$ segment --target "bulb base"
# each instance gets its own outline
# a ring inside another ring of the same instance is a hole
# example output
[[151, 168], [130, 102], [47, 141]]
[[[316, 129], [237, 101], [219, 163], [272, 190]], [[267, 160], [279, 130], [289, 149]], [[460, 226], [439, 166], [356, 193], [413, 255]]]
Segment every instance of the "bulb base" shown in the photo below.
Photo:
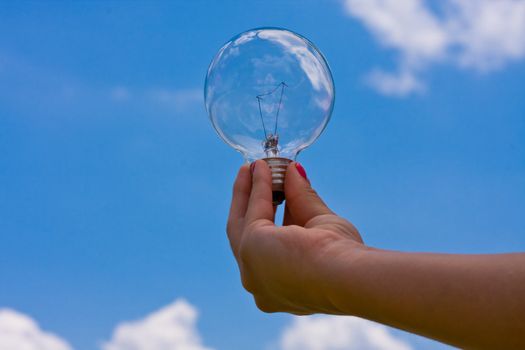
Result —
[[272, 198], [274, 206], [280, 205], [285, 199], [284, 190], [284, 184], [285, 176], [288, 165], [292, 162], [290, 159], [278, 157], [271, 157], [262, 159], [269, 165], [272, 173]]

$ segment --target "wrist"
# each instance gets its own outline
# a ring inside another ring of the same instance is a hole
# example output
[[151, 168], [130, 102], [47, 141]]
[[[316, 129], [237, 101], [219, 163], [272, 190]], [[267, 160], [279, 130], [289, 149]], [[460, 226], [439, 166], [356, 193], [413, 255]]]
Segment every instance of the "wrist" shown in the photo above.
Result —
[[366, 309], [366, 303], [363, 303], [363, 297], [360, 286], [363, 280], [363, 275], [367, 273], [367, 267], [374, 264], [373, 260], [380, 251], [376, 249], [352, 240], [346, 240], [338, 243], [324, 259], [321, 265], [323, 270], [320, 273], [323, 278], [324, 293], [328, 303], [331, 307], [330, 313], [358, 316], [364, 316]]

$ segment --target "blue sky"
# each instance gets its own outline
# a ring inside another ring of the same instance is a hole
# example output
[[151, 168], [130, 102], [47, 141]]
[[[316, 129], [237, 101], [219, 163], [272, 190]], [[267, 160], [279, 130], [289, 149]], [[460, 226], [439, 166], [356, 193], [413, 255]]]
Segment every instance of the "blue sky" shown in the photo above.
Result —
[[[305, 35], [321, 49], [330, 64], [338, 93], [331, 122], [318, 141], [298, 157], [315, 187], [334, 211], [353, 221], [369, 245], [395, 250], [476, 253], [524, 251], [525, 245], [525, 1], [305, 1], [43, 2], [0, 2], [0, 333], [21, 343], [27, 328], [48, 347], [32, 345], [36, 349], [136, 349], [127, 344], [163, 344], [151, 329], [164, 329], [181, 336], [169, 344], [178, 349], [299, 349], [298, 340], [325, 329], [341, 323], [365, 339], [358, 349], [376, 348], [367, 343], [370, 329], [378, 326], [349, 319], [322, 317], [299, 320], [283, 314], [262, 314], [242, 288], [224, 231], [232, 181], [243, 159], [216, 136], [204, 110], [202, 93], [207, 66], [223, 43], [241, 31], [260, 26], [281, 26]], [[381, 326], [386, 335], [384, 348], [413, 349], [442, 349], [446, 346]], [[339, 349], [328, 341], [323, 349]], [[167, 324], [161, 315], [173, 316]]]

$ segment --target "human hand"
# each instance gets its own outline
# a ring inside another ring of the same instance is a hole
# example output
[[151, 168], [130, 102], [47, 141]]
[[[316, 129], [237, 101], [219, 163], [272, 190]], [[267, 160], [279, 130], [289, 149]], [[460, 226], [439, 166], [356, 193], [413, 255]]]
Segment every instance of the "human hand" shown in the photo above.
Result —
[[525, 322], [523, 317], [525, 308], [525, 254], [447, 254], [398, 252], [365, 247], [358, 232], [352, 224], [334, 214], [317, 195], [306, 178], [301, 176], [297, 162], [288, 166], [285, 181], [286, 208], [283, 226], [275, 226], [270, 169], [264, 161], [257, 161], [251, 175], [249, 166], [242, 166], [235, 183], [227, 231], [231, 246], [238, 263], [243, 285], [253, 296], [258, 307], [265, 312], [288, 312], [301, 315], [319, 313], [354, 315], [412, 332], [463, 348], [490, 349], [525, 349]]
[[331, 300], [332, 289], [338, 282], [334, 274], [341, 259], [350, 260], [358, 257], [366, 249], [358, 231], [351, 223], [333, 213], [312, 188], [301, 166], [293, 161], [288, 167], [285, 179], [285, 189], [286, 203], [283, 226], [276, 226], [274, 222], [275, 209], [272, 204], [271, 172], [265, 161], [256, 161], [251, 168], [247, 165], [241, 167], [234, 185], [233, 196], [227, 227], [227, 231], [231, 246], [239, 267], [244, 288], [252, 294], [259, 309], [266, 312], [288, 312], [296, 314], [327, 313], [338, 314], [342, 312], [336, 308]]

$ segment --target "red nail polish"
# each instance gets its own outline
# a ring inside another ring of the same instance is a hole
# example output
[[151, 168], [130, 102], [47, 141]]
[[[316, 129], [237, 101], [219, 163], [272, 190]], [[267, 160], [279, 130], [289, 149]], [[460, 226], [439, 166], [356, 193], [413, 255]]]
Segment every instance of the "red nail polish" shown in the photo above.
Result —
[[295, 165], [298, 172], [304, 179], [307, 179], [306, 171], [305, 170], [302, 166], [301, 164], [296, 162]]
[[250, 166], [250, 171], [252, 175], [253, 175], [255, 168], [255, 164], [256, 162], [255, 161], [251, 163]]

